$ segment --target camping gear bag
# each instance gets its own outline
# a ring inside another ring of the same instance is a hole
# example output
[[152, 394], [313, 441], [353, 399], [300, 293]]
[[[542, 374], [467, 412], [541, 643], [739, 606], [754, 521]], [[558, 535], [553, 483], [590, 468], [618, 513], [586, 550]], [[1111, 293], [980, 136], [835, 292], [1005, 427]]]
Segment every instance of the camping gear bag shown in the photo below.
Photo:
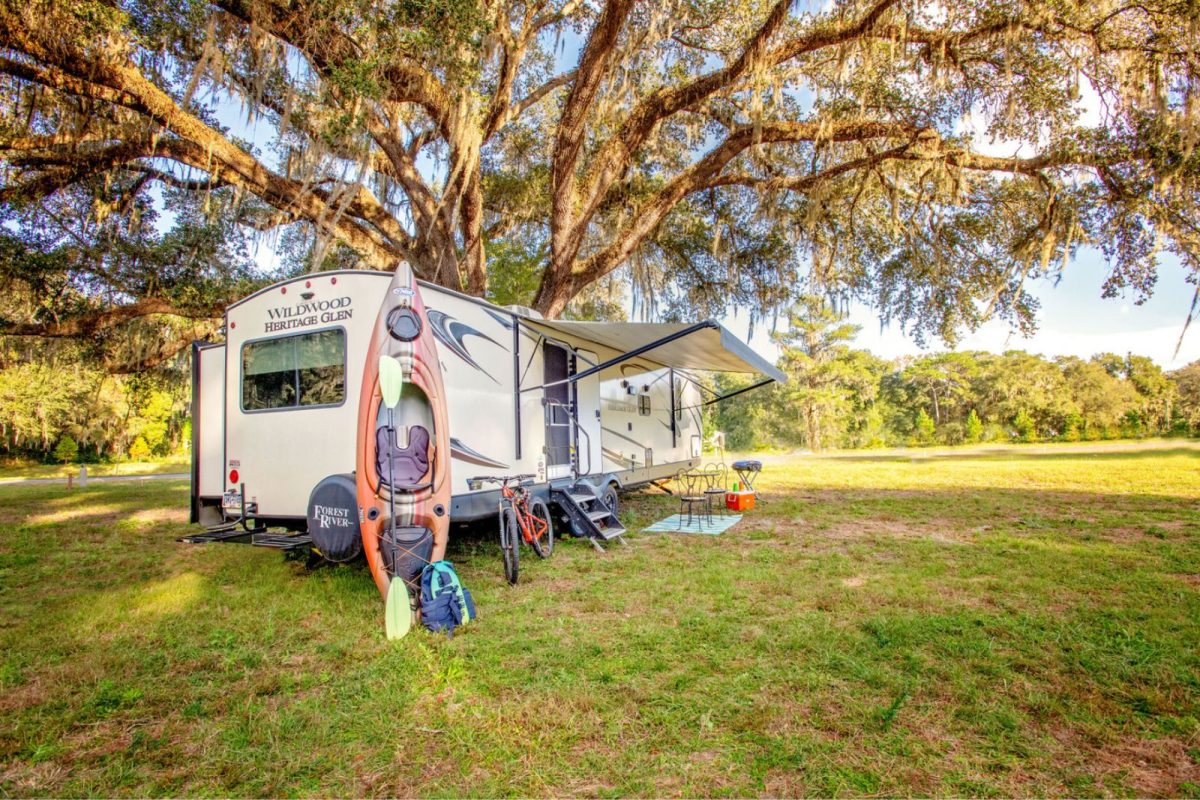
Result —
[[450, 561], [440, 560], [427, 565], [421, 573], [421, 622], [428, 629], [435, 632], [444, 631], [451, 637], [455, 628], [476, 619], [476, 611], [471, 594], [462, 584]]

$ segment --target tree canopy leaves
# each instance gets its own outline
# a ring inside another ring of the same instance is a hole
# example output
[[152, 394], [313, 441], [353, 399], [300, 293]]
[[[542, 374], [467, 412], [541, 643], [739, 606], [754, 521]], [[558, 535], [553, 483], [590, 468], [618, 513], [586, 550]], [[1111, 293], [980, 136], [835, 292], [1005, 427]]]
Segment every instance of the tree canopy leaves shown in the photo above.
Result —
[[[225, 248], [239, 249], [246, 235], [287, 228], [306, 268], [348, 262], [381, 269], [407, 258], [423, 278], [483, 296], [496, 276], [488, 255], [523, 253], [505, 290], [535, 282], [530, 303], [552, 316], [600, 281], [624, 280], [663, 317], [747, 305], [757, 317], [776, 313], [807, 291], [866, 300], [919, 336], [948, 339], [996, 314], [1027, 330], [1038, 309], [1024, 288], [1031, 279], [1056, 276], [1082, 245], [1100, 246], [1112, 265], [1105, 291], [1151, 292], [1161, 254], [1173, 253], [1194, 276], [1200, 268], [1198, 7], [1166, 0], [920, 3], [913, 0], [838, 0], [826, 7], [754, 0], [678, 0], [671, 2], [521, 0], [188, 0], [167, 4], [137, 0], [3, 0], [0, 7], [0, 153], [5, 166], [0, 196], [38, 257], [19, 261], [36, 279], [39, 258], [62, 258], [27, 233], [33, 216], [64, 193], [120, 194], [91, 206], [96, 236], [109, 216], [137, 218], [138, 196], [167, 188], [192, 197]], [[170, 292], [137, 283], [121, 298], [81, 295], [132, 309], [146, 296], [177, 304]], [[228, 125], [231, 108], [255, 122], [255, 142], [241, 141]], [[223, 279], [196, 273], [195, 285]]]

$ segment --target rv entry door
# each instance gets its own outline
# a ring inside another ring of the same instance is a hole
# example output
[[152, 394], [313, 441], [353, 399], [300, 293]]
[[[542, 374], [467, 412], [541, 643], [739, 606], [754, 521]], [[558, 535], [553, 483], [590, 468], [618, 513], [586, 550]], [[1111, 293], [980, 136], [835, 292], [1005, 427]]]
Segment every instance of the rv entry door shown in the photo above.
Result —
[[572, 466], [573, 384], [566, 382], [572, 373], [572, 355], [563, 347], [547, 342], [543, 346], [543, 375], [545, 415], [545, 432], [547, 475], [552, 479], [570, 475]]

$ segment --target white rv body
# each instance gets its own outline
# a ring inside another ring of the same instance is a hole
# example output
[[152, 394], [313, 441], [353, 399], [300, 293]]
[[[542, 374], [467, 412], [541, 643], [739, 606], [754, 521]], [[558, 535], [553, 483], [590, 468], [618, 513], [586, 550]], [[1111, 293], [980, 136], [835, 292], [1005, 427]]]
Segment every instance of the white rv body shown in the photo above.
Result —
[[[711, 336], [687, 350], [677, 341], [629, 358], [628, 342], [687, 327], [626, 323], [572, 323], [546, 320], [423, 283], [420, 289], [438, 345], [450, 421], [452, 495], [451, 520], [466, 521], [496, 513], [496, 488], [471, 488], [468, 477], [533, 473], [541, 491], [554, 480], [571, 478], [626, 487], [660, 479], [699, 462], [703, 435], [700, 409], [705, 400], [690, 372], [699, 363], [782, 376], [746, 348], [714, 360], [705, 350], [730, 345], [731, 336], [713, 322], [692, 326]], [[225, 344], [197, 344], [193, 349], [193, 452], [192, 521], [217, 524], [224, 494], [245, 487], [245, 500], [261, 523], [304, 530], [311, 490], [326, 477], [355, 471], [359, 398], [370, 336], [391, 276], [382, 272], [342, 271], [307, 275], [272, 285], [230, 306], [225, 314]]]

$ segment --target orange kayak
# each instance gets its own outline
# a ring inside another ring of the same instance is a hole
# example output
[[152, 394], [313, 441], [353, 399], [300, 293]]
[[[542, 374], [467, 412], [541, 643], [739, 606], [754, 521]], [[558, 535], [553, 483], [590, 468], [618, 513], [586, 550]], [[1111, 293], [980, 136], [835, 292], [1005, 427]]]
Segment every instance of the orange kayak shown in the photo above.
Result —
[[[408, 584], [411, 596], [419, 597], [420, 570], [428, 563], [442, 559], [447, 545], [451, 494], [449, 429], [444, 386], [434, 337], [414, 274], [405, 262], [397, 268], [376, 322], [364, 371], [358, 420], [356, 481], [363, 549], [374, 580], [385, 599], [392, 577], [400, 577]], [[384, 406], [379, 377], [380, 357], [397, 359], [404, 377], [399, 404], [392, 410]]]

